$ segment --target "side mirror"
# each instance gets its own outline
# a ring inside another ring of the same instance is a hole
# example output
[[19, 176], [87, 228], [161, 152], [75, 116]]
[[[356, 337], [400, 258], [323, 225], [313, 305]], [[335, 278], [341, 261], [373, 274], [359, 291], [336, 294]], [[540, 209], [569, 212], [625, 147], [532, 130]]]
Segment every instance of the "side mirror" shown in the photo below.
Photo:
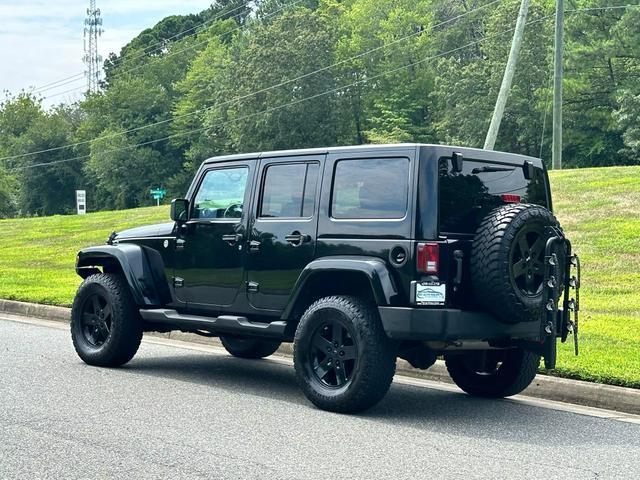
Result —
[[463, 168], [463, 157], [462, 153], [457, 152], [453, 152], [451, 159], [452, 161], [452, 171], [458, 173], [462, 172]]
[[170, 216], [173, 221], [181, 223], [187, 221], [188, 219], [189, 201], [185, 199], [174, 199], [171, 203]]

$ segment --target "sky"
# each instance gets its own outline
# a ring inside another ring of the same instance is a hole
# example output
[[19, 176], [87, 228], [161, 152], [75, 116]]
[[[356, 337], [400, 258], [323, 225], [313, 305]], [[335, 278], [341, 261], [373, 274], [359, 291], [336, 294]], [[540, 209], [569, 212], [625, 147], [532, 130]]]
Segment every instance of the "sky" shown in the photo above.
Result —
[[[82, 61], [84, 21], [89, 0], [0, 0], [0, 92], [8, 91], [15, 94], [24, 89], [41, 86], [83, 72], [85, 67]], [[213, 0], [97, 0], [97, 6], [102, 12], [104, 34], [99, 40], [99, 53], [105, 58], [112, 52], [117, 52], [142, 30], [152, 26], [168, 15], [197, 13], [209, 6]], [[80, 99], [83, 90], [79, 88], [76, 92], [56, 96], [43, 101], [46, 106]], [[83, 78], [42, 93], [43, 96], [53, 95], [87, 84]], [[0, 99], [6, 97], [2, 92]]]

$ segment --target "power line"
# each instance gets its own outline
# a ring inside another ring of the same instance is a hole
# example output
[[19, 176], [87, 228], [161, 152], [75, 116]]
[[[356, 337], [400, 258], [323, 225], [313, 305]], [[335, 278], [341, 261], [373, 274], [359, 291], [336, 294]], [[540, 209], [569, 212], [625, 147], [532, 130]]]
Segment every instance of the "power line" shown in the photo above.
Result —
[[[76, 87], [74, 88], [53, 94], [43, 98], [48, 99], [53, 98], [71, 93], [78, 92], [79, 88], [80, 87]], [[87, 87], [85, 86], [81, 87], [80, 88], [86, 89], [85, 88]]]
[[[478, 40], [436, 55], [389, 70], [371, 77], [365, 78], [347, 85], [336, 88], [282, 105], [230, 120], [213, 126], [221, 126], [291, 106], [364, 83], [368, 82], [397, 71], [415, 66], [479, 44], [487, 40], [513, 32], [514, 28], [505, 31], [490, 35]], [[23, 154], [16, 156], [0, 158], [0, 161], [12, 159], [49, 152], [93, 142], [98, 140], [110, 138], [161, 123], [167, 123], [168, 120], [159, 123], [138, 127], [129, 131], [96, 138], [91, 140], [45, 150]], [[181, 132], [157, 139], [125, 147], [105, 151], [100, 154], [127, 150], [203, 131], [212, 127], [202, 127], [192, 130]], [[15, 171], [59, 164], [88, 158], [92, 155], [83, 155], [67, 159], [13, 168], [9, 171]], [[555, 14], [541, 17], [526, 23], [527, 26], [542, 22], [555, 16]], [[602, 11], [617, 8], [638, 7], [635, 5], [613, 7], [602, 7]], [[581, 13], [582, 9], [566, 10], [572, 13]], [[363, 55], [359, 55], [346, 60], [346, 62]], [[321, 71], [332, 67], [330, 66], [319, 70]], [[215, 108], [216, 106], [207, 109]]]
[[[198, 24], [186, 30], [180, 32], [167, 38], [165, 38], [149, 46], [144, 47], [142, 51], [135, 55], [125, 58], [129, 61], [134, 61], [145, 56], [161, 50], [168, 42], [184, 35], [184, 38], [198, 34], [200, 32], [196, 32], [190, 35], [185, 35], [184, 34], [197, 30], [206, 25], [214, 22], [229, 14], [241, 9], [246, 8], [246, 4], [241, 4], [240, 6], [225, 12], [219, 12], [216, 16]], [[45, 90], [49, 90], [47, 87], [73, 78], [85, 76], [85, 72], [80, 72], [76, 74], [32, 89], [32, 93], [40, 93]], [[125, 57], [119, 57], [114, 64], [114, 65], [124, 62]]]
[[67, 77], [66, 77], [56, 81], [45, 84], [39, 87], [35, 88], [32, 89], [32, 93], [37, 93], [42, 90], [46, 90], [50, 88], [48, 87], [54, 86], [63, 82], [65, 82], [71, 79], [76, 79], [75, 81], [79, 80], [84, 79], [84, 72]]
[[[217, 14], [214, 18], [207, 20], [188, 29], [178, 33], [168, 38], [161, 40], [150, 46], [144, 48], [142, 52], [127, 59], [128, 60], [136, 60], [150, 54], [152, 54], [160, 50], [165, 47], [166, 43], [179, 37], [182, 39], [199, 34], [196, 30], [197, 30], [206, 25], [214, 22], [238, 10], [246, 8], [247, 4], [241, 4], [241, 5], [231, 10]], [[120, 57], [117, 62], [121, 64], [124, 60], [124, 57]], [[195, 31], [194, 34], [181, 36], [191, 31]], [[238, 14], [227, 18], [236, 18], [242, 14]]]
[[[156, 46], [164, 46], [166, 42], [178, 37], [183, 34], [197, 29], [207, 24], [212, 23], [226, 15], [246, 6], [242, 5], [235, 9], [222, 13], [215, 17], [170, 37], [145, 48], [143, 52], [125, 60], [135, 60], [157, 51]], [[568, 9], [565, 11], [570, 13], [581, 12], [621, 9], [638, 7], [638, 5], [630, 4], [624, 5], [595, 7], [576, 9]], [[40, 90], [50, 90], [50, 88], [45, 88], [76, 77], [84, 77], [84, 72], [79, 73], [50, 83], [45, 84], [33, 89], [31, 93], [41, 93]], [[63, 92], [45, 97], [45, 99], [53, 98], [71, 92], [69, 91]], [[489, 5], [488, 4], [467, 12], [470, 13], [477, 11]], [[126, 57], [119, 57], [117, 63], [122, 63]], [[189, 35], [185, 35], [183, 38], [195, 35], [200, 32]], [[85, 87], [79, 87], [70, 91], [78, 90]], [[148, 49], [152, 49], [152, 51], [147, 52]]]
[[[164, 120], [144, 125], [131, 129], [107, 135], [84, 141], [29, 153], [0, 158], [0, 161], [10, 160], [43, 153], [47, 153], [88, 144], [99, 140], [108, 139], [160, 125], [173, 122], [179, 119], [207, 112], [214, 109], [236, 102], [244, 100], [251, 97], [289, 84], [309, 77], [371, 54], [383, 49], [399, 43], [411, 37], [422, 35], [425, 31], [417, 31], [356, 55], [331, 64], [321, 68], [244, 95], [236, 97], [221, 103], [202, 109], [180, 115]], [[469, 15], [474, 14], [495, 4], [503, 0], [495, 0], [474, 10], [468, 11], [441, 22], [431, 27], [432, 30], [453, 22]], [[74, 90], [70, 90], [56, 95], [63, 95]]]
[[[116, 79], [146, 67], [161, 59], [165, 59], [188, 51], [193, 50], [202, 45], [209, 43], [212, 40], [208, 38], [180, 50], [170, 52], [163, 56], [154, 58], [148, 62], [125, 70], [116, 72], [113, 77]], [[296, 0], [268, 14], [264, 18], [269, 18], [285, 10], [303, 2], [304, 0]], [[244, 29], [242, 25], [223, 33], [215, 36], [215, 38], [220, 38], [231, 34], [234, 32]], [[58, 94], [44, 97], [44, 99], [54, 98]], [[237, 18], [242, 14], [238, 14], [230, 18]], [[76, 87], [75, 90], [79, 90], [85, 87]], [[187, 38], [186, 36], [182, 38]]]
[[[211, 126], [204, 127], [176, 133], [168, 136], [124, 147], [107, 150], [99, 153], [100, 155], [129, 150], [148, 145], [195, 133], [201, 132], [210, 128], [224, 126], [231, 123], [279, 110], [327, 95], [341, 91], [364, 83], [368, 83], [374, 80], [405, 69], [410, 68], [479, 44], [487, 40], [514, 32], [514, 27], [508, 30], [487, 36], [481, 39], [447, 51], [434, 55], [426, 57], [420, 60], [403, 65], [360, 80], [291, 102], [236, 118]], [[83, 160], [91, 157], [91, 154], [51, 162], [35, 164], [12, 169], [9, 171], [16, 171], [56, 165], [69, 162]], [[526, 25], [536, 24], [551, 18], [555, 15], [548, 15], [529, 22]]]
[[[69, 84], [72, 84], [81, 81], [85, 82], [86, 81], [84, 75], [83, 76], [83, 77], [72, 79], [74, 80], [69, 80], [65, 82], [60, 82], [56, 85], [50, 86], [37, 91], [33, 90], [32, 89], [31, 93], [36, 94], [41, 94], [46, 91], [55, 90]], [[77, 87], [73, 89], [75, 90], [84, 87]], [[46, 97], [46, 98], [50, 98], [51, 97]]]

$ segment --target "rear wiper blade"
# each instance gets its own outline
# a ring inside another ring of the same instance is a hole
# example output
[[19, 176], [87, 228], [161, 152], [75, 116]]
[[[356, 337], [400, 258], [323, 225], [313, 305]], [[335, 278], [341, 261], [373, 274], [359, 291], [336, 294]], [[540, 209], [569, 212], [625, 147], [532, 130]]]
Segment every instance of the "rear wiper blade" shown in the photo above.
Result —
[[495, 172], [508, 171], [512, 171], [516, 169], [514, 168], [497, 167], [491, 166], [484, 166], [486, 167], [474, 168], [471, 173], [474, 174], [488, 172]]

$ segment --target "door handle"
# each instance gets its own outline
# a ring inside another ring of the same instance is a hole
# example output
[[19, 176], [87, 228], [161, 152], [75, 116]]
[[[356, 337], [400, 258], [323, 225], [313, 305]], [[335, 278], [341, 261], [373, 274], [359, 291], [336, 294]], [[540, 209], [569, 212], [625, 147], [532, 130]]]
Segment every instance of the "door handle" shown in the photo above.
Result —
[[289, 243], [294, 246], [298, 246], [311, 240], [311, 238], [309, 235], [298, 233], [300, 232], [295, 232], [293, 233], [285, 236], [285, 240]]
[[227, 234], [222, 236], [222, 240], [229, 243], [232, 246], [239, 242], [243, 240], [243, 235], [241, 234]]
[[186, 242], [184, 239], [178, 238], [176, 241], [175, 248], [177, 251], [181, 251], [184, 250]]
[[249, 248], [250, 252], [259, 252], [260, 248], [261, 242], [254, 240], [253, 240], [249, 242]]

